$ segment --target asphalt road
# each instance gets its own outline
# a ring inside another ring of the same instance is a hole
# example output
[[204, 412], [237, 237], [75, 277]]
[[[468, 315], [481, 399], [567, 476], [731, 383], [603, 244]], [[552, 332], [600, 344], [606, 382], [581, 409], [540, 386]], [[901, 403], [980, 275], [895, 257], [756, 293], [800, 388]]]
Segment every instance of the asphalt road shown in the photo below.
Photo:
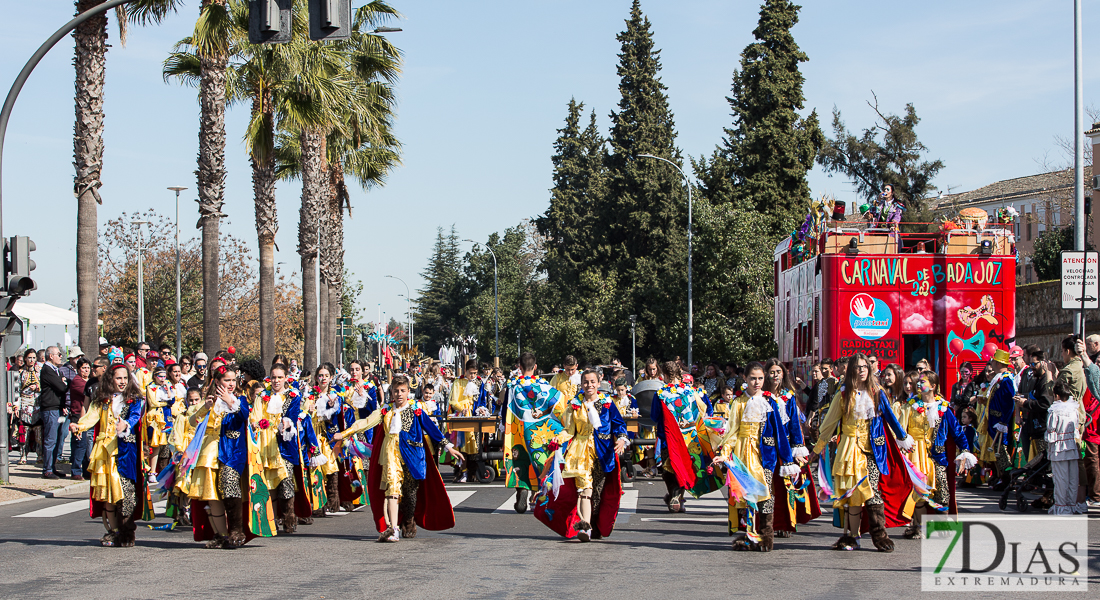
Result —
[[[863, 550], [845, 553], [828, 549], [838, 536], [828, 511], [789, 539], [777, 539], [774, 553], [734, 553], [725, 530], [725, 510], [721, 497], [688, 501], [688, 514], [670, 515], [662, 504], [663, 484], [640, 480], [627, 491], [619, 524], [612, 537], [587, 544], [562, 540], [529, 515], [516, 515], [511, 508], [512, 491], [500, 485], [456, 484], [448, 488], [456, 507], [456, 528], [443, 532], [421, 531], [416, 539], [379, 545], [368, 514], [361, 512], [319, 519], [294, 535], [255, 540], [238, 550], [207, 550], [192, 540], [190, 531], [165, 532], [139, 527], [136, 548], [100, 548], [101, 524], [88, 518], [86, 498], [73, 495], [0, 506], [0, 598], [187, 598], [204, 597], [291, 598], [570, 598], [584, 594], [605, 598], [888, 598], [920, 596], [919, 541], [900, 539], [901, 529], [891, 531], [898, 549], [892, 554], [877, 553], [866, 539]], [[1100, 537], [1090, 525], [1090, 593], [1070, 596], [1100, 598]], [[960, 491], [960, 505], [967, 511], [998, 512], [990, 492]], [[997, 599], [1021, 594], [996, 594]], [[984, 597], [970, 592], [967, 599]]]

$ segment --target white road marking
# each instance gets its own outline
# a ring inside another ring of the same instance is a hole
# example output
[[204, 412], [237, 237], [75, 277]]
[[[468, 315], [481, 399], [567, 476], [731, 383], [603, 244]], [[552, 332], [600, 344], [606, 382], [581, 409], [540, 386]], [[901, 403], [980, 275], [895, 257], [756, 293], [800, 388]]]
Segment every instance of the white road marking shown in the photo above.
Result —
[[667, 518], [662, 517], [660, 518], [641, 518], [641, 522], [668, 522], [672, 523], [677, 522], [714, 523], [724, 523], [728, 522], [728, 518], [695, 518], [691, 517]]
[[476, 493], [476, 491], [461, 490], [459, 491], [448, 491], [448, 495], [451, 501], [452, 507], [456, 507]]
[[616, 523], [627, 523], [631, 515], [635, 514], [637, 506], [639, 493], [637, 490], [626, 490], [621, 498], [620, 503], [619, 512], [616, 519]]
[[61, 516], [83, 510], [87, 510], [89, 506], [89, 501], [84, 499], [56, 505], [24, 514], [17, 515], [13, 515], [13, 518], [45, 518]]

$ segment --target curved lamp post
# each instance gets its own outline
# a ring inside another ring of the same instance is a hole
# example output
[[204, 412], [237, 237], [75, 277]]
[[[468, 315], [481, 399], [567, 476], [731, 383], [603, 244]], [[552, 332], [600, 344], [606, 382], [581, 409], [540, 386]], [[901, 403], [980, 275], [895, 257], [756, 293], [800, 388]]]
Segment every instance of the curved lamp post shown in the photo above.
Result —
[[667, 159], [648, 154], [640, 154], [639, 157], [654, 159], [667, 163], [677, 170], [684, 180], [687, 188], [688, 210], [688, 229], [687, 233], [688, 249], [687, 267], [688, 283], [688, 298], [687, 331], [688, 336], [687, 349], [687, 366], [689, 374], [693, 364], [692, 354], [693, 336], [692, 256], [692, 202], [690, 182], [687, 176], [679, 166]]

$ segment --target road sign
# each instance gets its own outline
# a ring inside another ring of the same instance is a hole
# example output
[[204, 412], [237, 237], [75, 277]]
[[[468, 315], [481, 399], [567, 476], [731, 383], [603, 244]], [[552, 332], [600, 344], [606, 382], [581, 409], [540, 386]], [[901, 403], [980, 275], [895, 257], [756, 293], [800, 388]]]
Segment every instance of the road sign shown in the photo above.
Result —
[[1100, 256], [1097, 252], [1062, 251], [1061, 256], [1062, 261], [1061, 273], [1062, 309], [1067, 310], [1094, 309], [1100, 308], [1100, 279], [1098, 279], [1098, 263]]

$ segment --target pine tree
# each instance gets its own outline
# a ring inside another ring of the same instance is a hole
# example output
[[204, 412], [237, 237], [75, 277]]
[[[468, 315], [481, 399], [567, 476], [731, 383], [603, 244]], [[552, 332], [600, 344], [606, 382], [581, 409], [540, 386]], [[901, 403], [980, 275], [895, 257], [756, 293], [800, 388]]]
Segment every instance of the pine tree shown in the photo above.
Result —
[[426, 354], [432, 355], [456, 328], [459, 309], [462, 305], [462, 299], [459, 293], [460, 281], [457, 232], [453, 225], [450, 234], [445, 236], [442, 227], [437, 229], [437, 237], [427, 268], [420, 274], [428, 284], [420, 291], [415, 315], [417, 342]]
[[555, 153], [552, 159], [554, 170], [550, 205], [545, 214], [535, 221], [540, 234], [548, 239], [545, 266], [548, 279], [555, 285], [567, 288], [574, 286], [579, 282], [580, 272], [591, 263], [600, 240], [594, 219], [596, 205], [600, 201], [603, 175], [602, 152], [603, 139], [596, 124], [595, 113], [591, 113], [589, 126], [582, 132], [578, 124], [584, 105], [571, 98], [564, 127], [558, 130], [559, 136], [554, 145]]
[[607, 199], [599, 206], [599, 227], [607, 237], [598, 254], [611, 272], [604, 279], [617, 282], [622, 290], [623, 323], [610, 322], [607, 326], [615, 329], [620, 348], [630, 348], [629, 325], [624, 324], [626, 314], [638, 314], [638, 342], [643, 354], [664, 356], [686, 353], [686, 202], [684, 185], [680, 174], [666, 164], [652, 159], [638, 158], [638, 154], [651, 154], [680, 164], [681, 156], [675, 145], [676, 133], [664, 86], [658, 75], [660, 68], [659, 51], [654, 48], [650, 23], [634, 0], [625, 31], [617, 36], [621, 49], [618, 72], [621, 97], [617, 110], [611, 113], [612, 126], [609, 139], [613, 151], [607, 157]]
[[714, 203], [732, 202], [740, 210], [753, 210], [770, 216], [771, 241], [790, 233], [804, 218], [810, 194], [806, 176], [825, 140], [815, 111], [803, 119], [796, 112], [804, 107], [803, 78], [798, 64], [808, 60], [807, 55], [800, 50], [791, 33], [801, 7], [787, 0], [766, 0], [761, 8], [758, 26], [753, 32], [757, 41], [748, 45], [741, 54], [741, 68], [733, 73], [732, 96], [727, 98], [733, 112], [733, 126], [726, 129], [723, 144], [715, 151], [710, 162], [703, 161], [696, 167], [706, 195]]

